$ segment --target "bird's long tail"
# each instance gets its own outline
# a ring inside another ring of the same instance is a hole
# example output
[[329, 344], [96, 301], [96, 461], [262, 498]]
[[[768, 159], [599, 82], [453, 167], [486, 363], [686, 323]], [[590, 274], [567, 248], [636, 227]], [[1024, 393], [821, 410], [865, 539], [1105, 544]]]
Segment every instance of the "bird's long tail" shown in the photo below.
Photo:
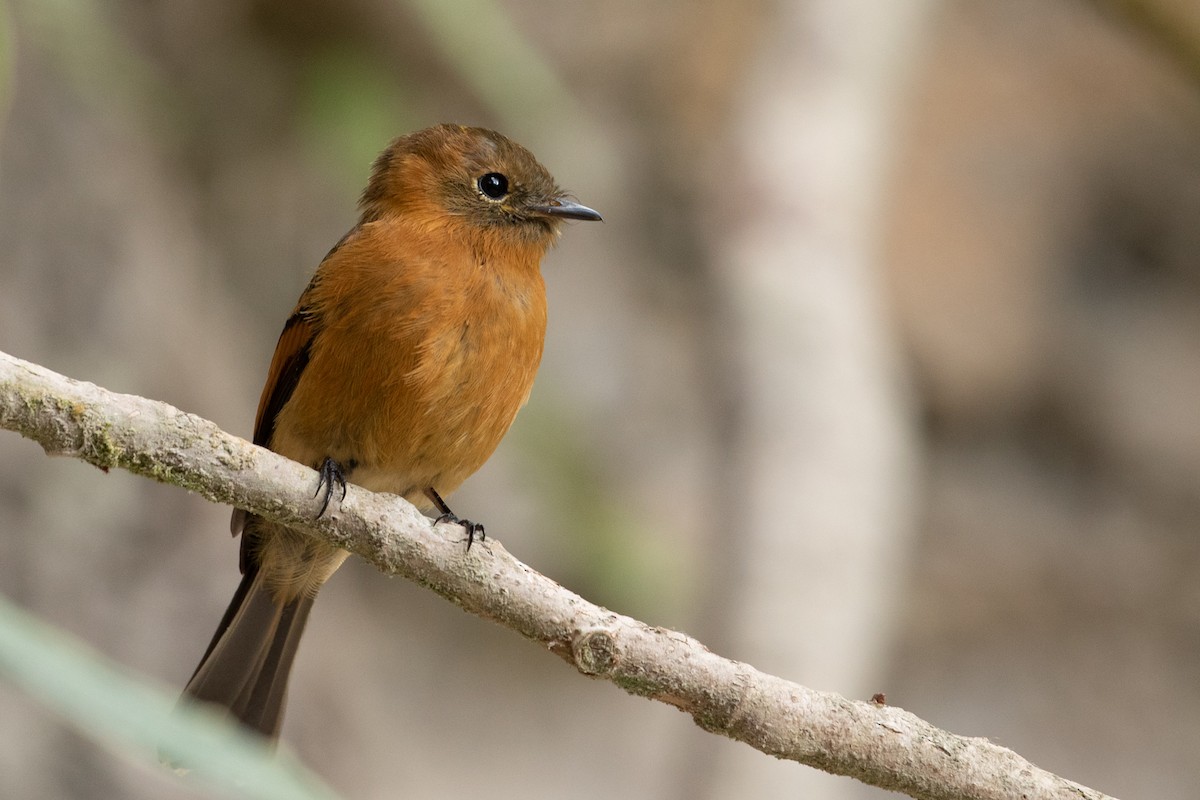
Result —
[[304, 595], [287, 602], [277, 602], [265, 585], [259, 570], [250, 568], [243, 578], [205, 654], [184, 691], [184, 696], [222, 706], [245, 725], [273, 739], [278, 736], [285, 706], [289, 672], [313, 602], [313, 597]]

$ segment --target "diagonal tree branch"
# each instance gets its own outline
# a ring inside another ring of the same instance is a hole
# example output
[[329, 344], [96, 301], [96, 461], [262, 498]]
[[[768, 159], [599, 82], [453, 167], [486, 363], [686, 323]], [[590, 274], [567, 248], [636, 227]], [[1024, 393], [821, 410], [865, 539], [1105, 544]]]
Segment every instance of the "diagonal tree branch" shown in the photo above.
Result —
[[1107, 796], [1056, 776], [986, 739], [961, 737], [939, 729], [900, 708], [850, 700], [831, 693], [815, 691], [714, 654], [690, 636], [645, 624], [594, 605], [519, 562], [491, 538], [466, 552], [458, 526], [435, 526], [404, 500], [351, 487], [339, 508], [318, 521], [314, 471], [220, 430], [215, 424], [160, 402], [110, 392], [0, 352], [0, 425], [40, 443], [49, 454], [74, 456], [104, 469], [117, 467], [196, 492], [213, 501], [241, 507], [344, 547], [386, 572], [419, 582], [470, 612], [495, 621], [548, 648], [586, 675], [608, 679], [629, 693], [658, 700], [690, 713], [700, 728], [741, 741], [761, 751], [918, 798], [1000, 800], [1012, 798], [1102, 800]]

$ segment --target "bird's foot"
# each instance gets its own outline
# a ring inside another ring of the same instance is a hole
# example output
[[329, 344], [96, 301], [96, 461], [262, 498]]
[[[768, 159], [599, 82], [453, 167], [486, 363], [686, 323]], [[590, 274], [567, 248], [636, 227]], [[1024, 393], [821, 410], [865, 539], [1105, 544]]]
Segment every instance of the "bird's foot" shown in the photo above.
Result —
[[441, 514], [435, 519], [434, 524], [438, 524], [443, 522], [461, 525], [467, 534], [466, 538], [467, 550], [470, 549], [477, 537], [482, 543], [486, 538], [485, 528], [483, 524], [460, 518], [451, 510], [434, 488], [430, 487], [425, 490], [426, 494]]
[[317, 515], [317, 519], [323, 516], [328, 508], [336, 483], [340, 488], [340, 500], [344, 500], [346, 495], [346, 471], [334, 458], [326, 456], [318, 470], [320, 477], [314, 497], [320, 495], [324, 492], [321, 508]]
[[480, 541], [484, 541], [486, 537], [485, 529], [483, 524], [460, 518], [452, 512], [448, 511], [443, 513], [435, 520], [435, 524], [446, 522], [461, 525], [464, 529], [466, 533], [466, 540], [468, 552], [477, 537]]

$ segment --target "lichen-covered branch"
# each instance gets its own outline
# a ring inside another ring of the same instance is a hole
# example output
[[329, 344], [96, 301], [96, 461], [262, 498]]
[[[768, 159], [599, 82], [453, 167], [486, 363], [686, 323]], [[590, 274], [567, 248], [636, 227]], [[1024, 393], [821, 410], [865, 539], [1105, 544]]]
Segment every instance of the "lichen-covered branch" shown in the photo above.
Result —
[[207, 421], [160, 402], [114, 393], [0, 353], [0, 425], [40, 443], [48, 453], [75, 456], [106, 470], [117, 467], [191, 490], [216, 502], [239, 506], [343, 546], [386, 572], [416, 580], [474, 614], [491, 619], [548, 648], [586, 675], [609, 680], [630, 693], [658, 700], [688, 712], [702, 728], [743, 742], [763, 752], [921, 798], [1102, 800], [1105, 795], [1053, 775], [985, 739], [961, 737], [939, 729], [904, 710], [815, 691], [714, 654], [690, 636], [642, 623], [596, 606], [519, 562], [491, 538], [467, 551], [458, 526], [435, 526], [404, 500], [351, 487], [339, 508], [317, 520], [316, 472], [231, 435]]

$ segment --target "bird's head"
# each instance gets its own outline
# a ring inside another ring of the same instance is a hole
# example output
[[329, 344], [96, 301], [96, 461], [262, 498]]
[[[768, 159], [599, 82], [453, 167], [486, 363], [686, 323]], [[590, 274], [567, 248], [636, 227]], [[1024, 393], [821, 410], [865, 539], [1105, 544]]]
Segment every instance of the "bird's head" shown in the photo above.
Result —
[[466, 235], [493, 235], [514, 242], [547, 247], [555, 240], [564, 219], [601, 220], [599, 213], [570, 199], [528, 150], [499, 133], [481, 128], [441, 124], [394, 140], [377, 159], [361, 202], [364, 223], [386, 218], [390, 214], [404, 215], [412, 222], [449, 226]]

